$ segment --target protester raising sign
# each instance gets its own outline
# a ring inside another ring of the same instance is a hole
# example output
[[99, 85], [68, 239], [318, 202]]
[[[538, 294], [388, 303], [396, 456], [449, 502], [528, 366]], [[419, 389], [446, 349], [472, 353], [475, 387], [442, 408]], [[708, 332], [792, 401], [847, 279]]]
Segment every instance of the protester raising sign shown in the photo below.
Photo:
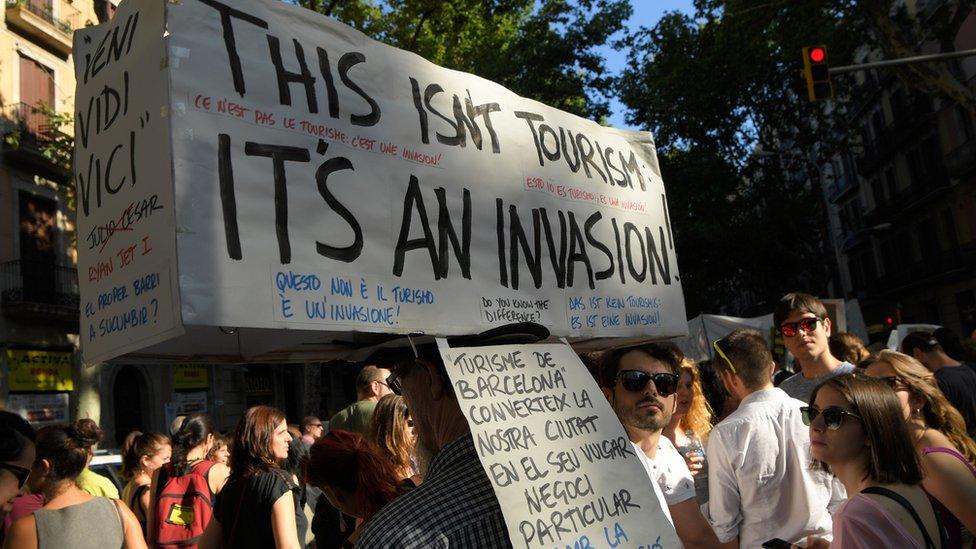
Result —
[[424, 332], [445, 335], [469, 333], [515, 321], [541, 321], [555, 334], [572, 337], [669, 336], [685, 333], [683, 296], [663, 185], [650, 134], [610, 129], [524, 98], [480, 77], [440, 68], [408, 52], [386, 46], [331, 19], [276, 0], [124, 2], [112, 22], [78, 33], [77, 50], [79, 140], [75, 166], [80, 234], [93, 234], [81, 251], [85, 359], [105, 359], [153, 343], [144, 356], [252, 357], [276, 354], [346, 332]]
[[667, 548], [680, 546], [673, 526], [654, 491], [653, 482], [613, 410], [571, 347], [564, 344], [522, 345], [452, 348], [440, 343], [441, 356], [452, 382], [454, 393], [471, 429], [477, 452], [497, 494], [513, 546], [529, 549], [556, 547], [582, 548], [615, 547]]

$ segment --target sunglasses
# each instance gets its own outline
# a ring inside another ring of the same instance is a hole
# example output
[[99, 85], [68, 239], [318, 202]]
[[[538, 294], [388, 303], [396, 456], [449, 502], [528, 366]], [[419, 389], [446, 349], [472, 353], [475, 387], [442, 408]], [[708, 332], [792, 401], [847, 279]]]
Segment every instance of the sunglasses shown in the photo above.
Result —
[[839, 429], [845, 417], [849, 416], [860, 419], [858, 415], [838, 407], [834, 406], [821, 410], [814, 406], [800, 407], [804, 424], [809, 426], [815, 421], [817, 417], [822, 416], [827, 429], [831, 430], [835, 430]]
[[402, 366], [395, 368], [386, 379], [385, 384], [395, 395], [402, 396], [402, 386], [400, 380], [401, 377], [406, 374], [410, 367], [410, 363]]
[[653, 381], [657, 393], [664, 397], [674, 394], [677, 390], [679, 379], [678, 375], [670, 373], [661, 373], [651, 374], [638, 370], [624, 370], [618, 373], [618, 378], [626, 390], [632, 392], [639, 392], [643, 391], [649, 382]]
[[18, 482], [18, 489], [22, 488], [30, 475], [31, 469], [7, 463], [0, 462], [0, 469], [5, 469], [14, 474]]
[[780, 325], [779, 329], [784, 337], [793, 337], [797, 335], [800, 330], [807, 334], [811, 333], [816, 330], [817, 325], [822, 319], [818, 317], [811, 318], [804, 318], [797, 322], [784, 323]]
[[720, 347], [718, 343], [719, 340], [717, 340], [713, 343], [713, 347], [716, 352], [727, 364], [731, 370], [732, 373], [737, 375], [736, 369], [731, 361], [723, 351]]

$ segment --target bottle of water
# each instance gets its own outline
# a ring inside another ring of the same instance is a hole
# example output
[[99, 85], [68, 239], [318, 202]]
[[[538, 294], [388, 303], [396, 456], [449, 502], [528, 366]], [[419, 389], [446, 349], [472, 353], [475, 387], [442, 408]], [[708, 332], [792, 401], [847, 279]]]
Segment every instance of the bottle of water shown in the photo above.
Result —
[[705, 454], [704, 449], [699, 438], [693, 434], [689, 433], [689, 443], [686, 447], [685, 457], [699, 456], [704, 459], [700, 462], [701, 468], [694, 477], [694, 481], [696, 492], [696, 497], [699, 504], [707, 503], [708, 497], [708, 474], [707, 461], [704, 460]]

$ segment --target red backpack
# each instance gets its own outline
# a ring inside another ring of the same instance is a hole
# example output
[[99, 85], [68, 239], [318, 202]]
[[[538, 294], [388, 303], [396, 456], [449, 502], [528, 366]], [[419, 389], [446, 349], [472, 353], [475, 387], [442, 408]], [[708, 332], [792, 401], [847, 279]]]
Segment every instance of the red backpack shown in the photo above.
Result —
[[159, 488], [157, 495], [155, 512], [156, 547], [180, 547], [190, 549], [196, 549], [200, 538], [212, 518], [214, 501], [207, 476], [215, 462], [204, 460], [193, 465], [188, 471], [178, 476], [170, 463], [160, 469]]

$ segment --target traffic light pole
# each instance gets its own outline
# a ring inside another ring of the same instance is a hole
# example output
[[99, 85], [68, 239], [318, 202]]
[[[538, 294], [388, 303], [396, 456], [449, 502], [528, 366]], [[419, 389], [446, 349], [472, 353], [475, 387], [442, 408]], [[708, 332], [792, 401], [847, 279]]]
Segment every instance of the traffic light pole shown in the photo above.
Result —
[[889, 60], [837, 67], [831, 67], [827, 70], [831, 76], [877, 68], [896, 66], [925, 62], [939, 61], [971, 56], [976, 56], [976, 49], [917, 56], [905, 58]]

